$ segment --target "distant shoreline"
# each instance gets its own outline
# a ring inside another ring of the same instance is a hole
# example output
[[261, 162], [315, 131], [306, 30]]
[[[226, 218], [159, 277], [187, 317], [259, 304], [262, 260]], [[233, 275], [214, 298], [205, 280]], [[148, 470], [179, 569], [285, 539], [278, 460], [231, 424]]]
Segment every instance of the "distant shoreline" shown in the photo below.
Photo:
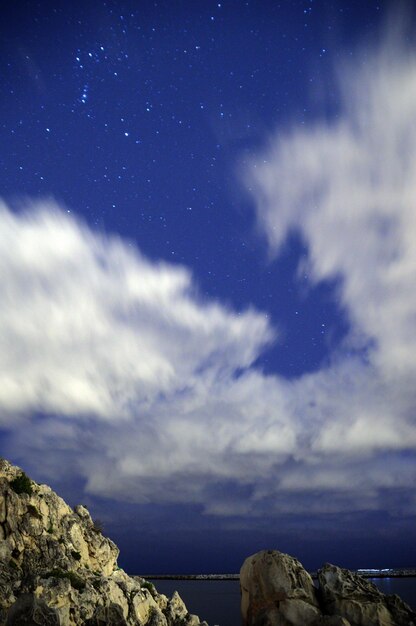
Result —
[[[148, 580], [222, 580], [220, 581], [231, 580], [235, 581], [239, 579], [239, 574], [200, 574], [194, 575], [172, 574], [147, 574], [139, 576]], [[416, 577], [416, 569], [403, 568], [404, 569], [378, 570], [350, 570], [366, 578], [403, 578]], [[317, 578], [317, 572], [310, 572], [311, 578]]]

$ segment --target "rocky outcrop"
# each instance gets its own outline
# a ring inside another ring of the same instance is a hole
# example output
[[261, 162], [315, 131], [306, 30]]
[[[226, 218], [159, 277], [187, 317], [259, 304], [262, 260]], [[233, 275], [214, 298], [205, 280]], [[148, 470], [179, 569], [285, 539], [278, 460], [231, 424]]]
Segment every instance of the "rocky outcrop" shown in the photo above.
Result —
[[319, 605], [316, 596], [316, 591], [311, 577], [296, 559], [286, 554], [273, 550], [260, 552], [246, 559], [240, 571], [241, 605], [243, 626], [282, 626], [300, 624], [307, 626], [315, 624], [320, 615]]
[[18, 468], [0, 459], [0, 626], [131, 626], [203, 626], [197, 617], [189, 614], [179, 595], [175, 592], [171, 599], [157, 592], [152, 584], [139, 577], [130, 577], [117, 566], [118, 549], [112, 541], [104, 537], [84, 506], [69, 507], [50, 487], [33, 482]]
[[326, 564], [318, 573], [319, 588], [315, 588], [311, 578], [299, 561], [290, 556], [274, 550], [260, 552], [246, 559], [240, 571], [241, 603], [243, 626], [416, 626], [416, 614], [396, 595], [384, 595], [373, 584], [356, 574], [332, 565]]
[[341, 615], [347, 619], [352, 626], [410, 626], [416, 623], [416, 614], [396, 595], [385, 595], [371, 582], [352, 572], [327, 563], [318, 573], [318, 577], [321, 603], [326, 613], [332, 615]]

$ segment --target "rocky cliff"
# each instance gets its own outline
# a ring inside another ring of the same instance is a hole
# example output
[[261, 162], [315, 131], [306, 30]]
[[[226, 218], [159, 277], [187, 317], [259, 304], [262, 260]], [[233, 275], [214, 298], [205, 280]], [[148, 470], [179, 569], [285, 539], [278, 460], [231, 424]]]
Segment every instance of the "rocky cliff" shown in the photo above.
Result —
[[205, 622], [200, 623], [199, 618], [189, 613], [176, 591], [170, 599], [158, 593], [152, 584], [139, 577], [130, 577], [117, 566], [118, 549], [114, 543], [103, 535], [85, 507], [79, 505], [72, 510], [50, 487], [33, 482], [18, 468], [0, 459], [0, 626], [207, 626]]
[[299, 561], [288, 555], [275, 550], [269, 550], [260, 552], [246, 559], [240, 571], [240, 582], [242, 597], [242, 614], [244, 626], [416, 626], [416, 614], [396, 595], [384, 595], [370, 582], [350, 571], [328, 564], [318, 571], [319, 588], [315, 587], [311, 578]]

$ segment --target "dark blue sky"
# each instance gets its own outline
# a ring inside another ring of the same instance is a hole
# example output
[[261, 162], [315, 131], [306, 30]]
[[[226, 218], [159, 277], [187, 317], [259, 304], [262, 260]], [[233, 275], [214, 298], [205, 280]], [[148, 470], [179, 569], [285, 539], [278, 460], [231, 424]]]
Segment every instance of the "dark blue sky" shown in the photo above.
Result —
[[330, 287], [305, 292], [294, 282], [294, 274], [303, 250], [300, 240], [286, 247], [277, 264], [268, 262], [263, 242], [255, 231], [252, 201], [243, 191], [237, 166], [254, 152], [280, 124], [306, 124], [323, 115], [336, 115], [337, 103], [333, 92], [324, 87], [338, 58], [354, 54], [357, 41], [374, 37], [380, 20], [382, 3], [306, 2], [202, 2], [70, 3], [13, 3], [4, 10], [2, 126], [2, 144], [8, 147], [2, 166], [1, 192], [6, 199], [53, 197], [87, 220], [90, 225], [134, 239], [147, 256], [190, 266], [204, 295], [224, 299], [240, 309], [251, 304], [269, 311], [284, 333], [284, 344], [267, 357], [267, 367], [288, 377], [315, 369], [326, 357], [328, 331], [335, 342], [345, 332], [345, 320]]
[[[393, 34], [398, 2], [313, 0], [272, 2], [225, 0], [218, 2], [16, 2], [1, 6], [0, 193], [5, 203], [3, 214], [4, 311], [0, 328], [4, 343], [1, 453], [60, 490], [73, 503], [84, 499], [122, 548], [121, 562], [131, 571], [236, 571], [247, 554], [265, 546], [290, 551], [312, 568], [327, 559], [348, 566], [414, 565], [414, 455], [413, 388], [405, 348], [411, 348], [415, 301], [396, 307], [408, 290], [415, 265], [403, 234], [414, 237], [405, 184], [412, 180], [413, 152], [402, 143], [415, 132], [409, 114], [415, 96], [400, 87], [413, 81], [412, 27]], [[410, 2], [399, 5], [411, 24]], [[384, 317], [376, 314], [385, 301]]]

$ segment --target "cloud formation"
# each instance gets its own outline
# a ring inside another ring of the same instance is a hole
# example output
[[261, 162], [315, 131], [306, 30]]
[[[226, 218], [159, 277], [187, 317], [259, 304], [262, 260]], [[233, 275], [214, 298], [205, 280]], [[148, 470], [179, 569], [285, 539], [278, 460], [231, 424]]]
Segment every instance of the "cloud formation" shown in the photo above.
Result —
[[239, 314], [218, 302], [203, 301], [187, 268], [148, 261], [131, 243], [94, 232], [55, 204], [41, 203], [16, 214], [3, 205], [0, 211], [0, 265], [2, 269], [0, 327], [0, 424], [12, 433], [8, 441], [11, 450], [35, 461], [42, 457], [44, 475], [62, 476], [75, 467], [90, 493], [133, 502], [199, 503], [206, 513], [225, 516], [315, 515], [381, 510], [393, 515], [416, 514], [416, 502], [412, 490], [415, 481], [416, 329], [416, 120], [416, 57], [389, 51], [368, 56], [365, 66], [340, 73], [340, 111], [335, 119], [275, 134], [266, 153], [258, 155], [251, 165], [249, 181], [257, 202], [258, 219], [275, 254], [293, 229], [301, 233], [308, 247], [308, 272], [314, 282], [338, 277], [339, 300], [348, 315], [351, 332], [323, 370], [290, 381], [260, 372], [252, 363], [276, 335], [265, 314], [251, 309]]
[[0, 209], [0, 260], [2, 271], [0, 324], [2, 333], [0, 405], [5, 422], [13, 415], [36, 411], [73, 416], [92, 416], [106, 420], [129, 418], [145, 410], [163, 395], [184, 394], [204, 380], [206, 384], [239, 368], [247, 368], [257, 356], [260, 348], [274, 337], [264, 315], [251, 311], [238, 315], [215, 303], [205, 303], [198, 297], [189, 271], [177, 266], [147, 261], [138, 250], [119, 239], [94, 233], [56, 205], [41, 204], [21, 213], [13, 213], [4, 206]]
[[[340, 281], [339, 298], [348, 315], [351, 327], [345, 351], [328, 371], [314, 377], [312, 396], [321, 392], [322, 383], [332, 389], [332, 417], [314, 440], [313, 449], [321, 453], [387, 449], [414, 448], [416, 441], [414, 417], [415, 395], [414, 384], [416, 369], [414, 357], [416, 346], [416, 219], [415, 215], [416, 179], [416, 124], [413, 112], [416, 104], [416, 61], [414, 56], [394, 51], [389, 47], [368, 58], [362, 68], [350, 67], [342, 74], [340, 87], [341, 101], [339, 115], [332, 121], [319, 123], [308, 129], [294, 128], [290, 134], [276, 135], [267, 153], [253, 165], [251, 182], [257, 199], [258, 217], [273, 253], [277, 252], [291, 230], [299, 231], [308, 246], [308, 272], [314, 282], [335, 277]], [[349, 367], [348, 350], [363, 354], [366, 358], [352, 360]]]
[[[2, 341], [0, 360], [0, 389], [1, 425], [14, 433], [14, 447], [35, 459], [41, 455], [53, 475], [68, 472], [68, 466], [78, 467], [91, 492], [136, 501], [205, 501], [206, 492], [215, 481], [253, 481], [263, 466], [244, 459], [252, 453], [286, 459], [295, 445], [296, 435], [284, 411], [279, 409], [283, 397], [272, 385], [263, 397], [262, 388], [268, 383], [250, 369], [255, 358], [276, 335], [264, 314], [255, 311], [233, 312], [220, 304], [202, 300], [187, 268], [148, 261], [134, 246], [122, 240], [94, 232], [55, 204], [40, 203], [16, 214], [3, 205], [0, 212], [0, 262], [2, 269], [0, 326]], [[184, 475], [195, 477], [192, 482], [183, 480]]]

